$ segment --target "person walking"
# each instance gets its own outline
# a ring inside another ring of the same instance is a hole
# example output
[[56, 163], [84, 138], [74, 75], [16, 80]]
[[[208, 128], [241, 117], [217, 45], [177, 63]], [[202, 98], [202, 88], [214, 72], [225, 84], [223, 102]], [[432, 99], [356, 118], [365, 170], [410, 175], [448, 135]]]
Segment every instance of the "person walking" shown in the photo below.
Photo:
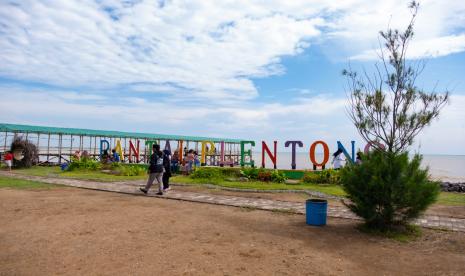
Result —
[[163, 191], [165, 192], [171, 189], [169, 183], [169, 178], [172, 176], [171, 171], [171, 153], [169, 150], [165, 149], [163, 152], [164, 153], [163, 160], [164, 171], [162, 179], [163, 183]]
[[177, 150], [176, 149], [173, 155], [172, 154], [171, 163], [171, 172], [173, 173], [177, 173], [178, 171], [179, 161], [180, 163], [179, 151]]
[[149, 175], [149, 177], [147, 183], [145, 187], [139, 189], [145, 194], [147, 194], [152, 185], [155, 180], [157, 181], [159, 190], [157, 194], [158, 195], [163, 195], [163, 183], [162, 179], [164, 171], [163, 160], [163, 155], [164, 155], [162, 151], [160, 151], [160, 145], [156, 144], [152, 146], [153, 152], [150, 158]]
[[342, 156], [342, 151], [343, 150], [339, 149], [334, 153], [333, 154], [333, 162], [332, 160], [333, 168], [336, 170], [338, 170], [343, 167], [343, 164], [344, 160]]
[[13, 155], [9, 150], [4, 156], [4, 160], [7, 166], [9, 171], [11, 172], [12, 165], [13, 159]]
[[357, 152], [356, 157], [356, 161], [354, 162], [358, 165], [361, 165], [362, 163], [361, 152]]
[[190, 174], [192, 172], [194, 164], [195, 157], [194, 152], [194, 150], [190, 149], [188, 152], [187, 157], [187, 161], [188, 165], [187, 174]]

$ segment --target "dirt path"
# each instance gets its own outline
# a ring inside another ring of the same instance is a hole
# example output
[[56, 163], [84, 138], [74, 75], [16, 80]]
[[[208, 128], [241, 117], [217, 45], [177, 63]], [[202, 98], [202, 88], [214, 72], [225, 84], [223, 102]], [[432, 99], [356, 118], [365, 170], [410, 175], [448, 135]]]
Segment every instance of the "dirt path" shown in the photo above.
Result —
[[[239, 192], [246, 196], [214, 194], [214, 192], [193, 192], [180, 189], [176, 188], [164, 195], [163, 198], [223, 205], [241, 207], [248, 207], [256, 209], [266, 210], [281, 211], [305, 214], [305, 207], [304, 200], [296, 202], [271, 199], [267, 199], [257, 195], [261, 193]], [[9, 174], [17, 178], [39, 181], [43, 182], [63, 185], [73, 187], [137, 195], [143, 195], [139, 190], [141, 183], [140, 181], [120, 182], [103, 182], [73, 179], [63, 179], [47, 177], [31, 176], [15, 174]], [[465, 219], [451, 216], [450, 215], [442, 216], [426, 214], [413, 221], [412, 223], [423, 227], [444, 229], [465, 232]], [[347, 208], [338, 202], [334, 200], [328, 205], [327, 216], [337, 218], [360, 219]], [[152, 192], [148, 196], [155, 196]], [[0, 173], [1, 176], [5, 173]]]
[[[176, 190], [194, 192], [199, 192], [218, 195], [237, 196], [255, 198], [276, 200], [294, 202], [303, 202], [311, 196], [301, 193], [264, 193], [242, 192], [225, 191], [220, 189], [213, 189], [207, 188], [200, 186], [176, 186]], [[426, 214], [431, 215], [444, 216], [448, 217], [463, 218], [465, 219], [465, 206], [449, 206], [435, 204], [427, 209]], [[344, 206], [339, 200], [327, 199], [330, 206]]]
[[0, 189], [0, 275], [88, 274], [183, 275], [270, 275], [341, 274], [364, 275], [384, 274], [389, 275], [460, 275], [465, 269], [465, 237], [464, 233], [424, 230], [424, 236], [417, 241], [406, 244], [368, 236], [355, 230], [352, 220], [329, 219], [328, 227], [320, 228], [306, 226], [302, 216], [195, 203], [71, 188], [58, 188], [40, 191]]

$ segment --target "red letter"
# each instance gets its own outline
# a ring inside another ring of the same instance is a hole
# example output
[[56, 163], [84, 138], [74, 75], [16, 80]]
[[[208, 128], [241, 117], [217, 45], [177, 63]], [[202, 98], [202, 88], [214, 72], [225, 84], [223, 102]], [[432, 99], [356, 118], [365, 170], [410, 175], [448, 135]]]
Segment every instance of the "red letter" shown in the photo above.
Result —
[[265, 168], [265, 150], [268, 155], [273, 163], [274, 167], [274, 169], [276, 169], [277, 153], [277, 141], [274, 141], [274, 155], [272, 155], [268, 147], [265, 142], [266, 141], [262, 141], [262, 167]]
[[132, 161], [132, 157], [133, 151], [136, 158], [136, 162], [139, 163], [139, 146], [140, 142], [141, 141], [137, 140], [137, 150], [136, 148], [133, 144], [131, 140], [129, 142], [129, 154], [128, 158], [131, 163]]
[[375, 141], [374, 141], [367, 143], [364, 149], [364, 153], [367, 154], [369, 153], [371, 147], [375, 146], [375, 148], [384, 150], [385, 148], [385, 146], [379, 142]]

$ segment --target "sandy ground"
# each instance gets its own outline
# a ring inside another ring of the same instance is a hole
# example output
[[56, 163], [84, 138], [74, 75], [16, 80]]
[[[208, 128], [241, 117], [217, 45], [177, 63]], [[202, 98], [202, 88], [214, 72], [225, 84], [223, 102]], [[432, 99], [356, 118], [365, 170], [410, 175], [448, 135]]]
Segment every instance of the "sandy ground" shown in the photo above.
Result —
[[462, 275], [465, 270], [465, 233], [424, 230], [424, 235], [415, 242], [405, 243], [366, 235], [355, 230], [355, 222], [349, 220], [329, 219], [327, 226], [322, 228], [305, 226], [304, 216], [153, 198], [70, 188], [56, 188], [51, 190], [22, 190], [0, 189], [0, 275], [47, 275], [51, 274], [84, 275], [295, 275], [315, 274], [336, 275], [342, 274], [361, 275]]

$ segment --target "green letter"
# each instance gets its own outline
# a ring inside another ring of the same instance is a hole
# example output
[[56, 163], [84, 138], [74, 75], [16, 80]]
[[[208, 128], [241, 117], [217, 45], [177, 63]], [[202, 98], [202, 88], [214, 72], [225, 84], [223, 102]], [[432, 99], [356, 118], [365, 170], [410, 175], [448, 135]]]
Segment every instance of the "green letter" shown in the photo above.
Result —
[[[240, 142], [241, 148], [241, 159], [240, 163], [241, 167], [246, 166], [244, 165], [249, 165], [252, 167], [254, 167], [254, 162], [252, 159], [252, 154], [251, 149], [245, 151], [245, 144], [251, 144], [252, 147], [255, 146], [255, 142], [253, 141], [242, 141]], [[245, 156], [247, 156], [251, 159], [250, 160], [249, 162], [245, 162]]]

